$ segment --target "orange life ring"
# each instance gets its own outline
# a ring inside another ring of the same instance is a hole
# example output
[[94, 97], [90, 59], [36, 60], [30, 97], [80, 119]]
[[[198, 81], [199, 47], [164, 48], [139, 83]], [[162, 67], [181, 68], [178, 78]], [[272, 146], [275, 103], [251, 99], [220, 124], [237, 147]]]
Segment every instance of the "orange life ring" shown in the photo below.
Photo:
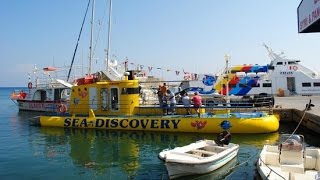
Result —
[[60, 104], [58, 107], [58, 111], [61, 113], [65, 113], [67, 110], [67, 106], [64, 104]]
[[296, 71], [298, 70], [298, 67], [297, 66], [293, 66], [293, 70]]
[[31, 89], [32, 89], [32, 82], [29, 82], [28, 84], [28, 88]]

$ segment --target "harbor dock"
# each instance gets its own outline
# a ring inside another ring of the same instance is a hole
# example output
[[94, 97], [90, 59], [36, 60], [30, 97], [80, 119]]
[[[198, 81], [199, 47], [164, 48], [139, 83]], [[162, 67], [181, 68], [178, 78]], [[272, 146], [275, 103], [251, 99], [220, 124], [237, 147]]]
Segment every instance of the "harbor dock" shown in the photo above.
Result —
[[[290, 97], [275, 97], [274, 113], [280, 115], [281, 122], [289, 122], [293, 121], [294, 122], [299, 123], [304, 114], [303, 122], [302, 120], [301, 125], [317, 133], [320, 133], [320, 96], [292, 96]], [[304, 113], [307, 104], [308, 104], [310, 100], [311, 98], [311, 103], [312, 107], [311, 107]]]

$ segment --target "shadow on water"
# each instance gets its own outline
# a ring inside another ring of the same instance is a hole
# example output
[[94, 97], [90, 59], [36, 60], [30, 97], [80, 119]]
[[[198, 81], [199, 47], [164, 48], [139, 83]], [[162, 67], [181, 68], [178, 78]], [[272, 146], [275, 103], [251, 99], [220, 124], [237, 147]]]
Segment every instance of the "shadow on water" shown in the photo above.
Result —
[[183, 180], [187, 179], [192, 180], [220, 180], [225, 179], [227, 175], [231, 173], [238, 163], [237, 158], [235, 157], [229, 162], [220, 168], [210, 173], [201, 175], [195, 175], [182, 177], [175, 179], [178, 180]]
[[[25, 126], [27, 119], [44, 113], [19, 112], [17, 117], [20, 127], [24, 127], [24, 131], [17, 131], [17, 133], [21, 132], [25, 132], [29, 133], [28, 137], [33, 155], [40, 158], [45, 158], [48, 164], [48, 168], [52, 168], [52, 163], [58, 167], [67, 167], [74, 170], [72, 174], [61, 170], [61, 174], [72, 179], [82, 178], [99, 179], [168, 179], [168, 177], [164, 162], [158, 159], [158, 153], [164, 149], [185, 145], [201, 139], [216, 139], [217, 134], [181, 133], [155, 132], [101, 130], [41, 127]], [[232, 142], [240, 145], [239, 153], [235, 160], [235, 166], [231, 161], [229, 168], [221, 168], [221, 173], [216, 171], [205, 175], [188, 177], [188, 179], [256, 179], [256, 162], [259, 154], [264, 144], [276, 144], [281, 134], [293, 132], [297, 124], [292, 123], [282, 123], [278, 132], [263, 134], [232, 134]], [[304, 135], [308, 145], [313, 146], [320, 146], [320, 142], [314, 133], [300, 126], [297, 132]], [[48, 176], [47, 171], [45, 171], [43, 176]], [[232, 168], [229, 172], [225, 170]], [[57, 171], [62, 168], [56, 168]]]
[[[84, 129], [34, 127], [33, 131], [39, 131], [39, 136], [30, 136], [30, 140], [31, 144], [37, 144], [33, 148], [34, 154], [43, 155], [50, 161], [56, 159], [67, 159], [71, 161], [74, 166], [91, 170], [84, 173], [93, 173], [98, 177], [106, 177], [113, 178], [118, 177], [134, 179], [167, 179], [168, 177], [164, 163], [158, 158], [158, 153], [164, 149], [169, 148], [173, 148], [177, 146], [182, 146], [201, 139], [215, 139], [216, 134], [173, 133], [152, 132], [132, 131], [120, 131]], [[265, 142], [273, 142], [278, 140], [278, 133], [272, 133], [270, 134], [251, 134], [233, 135], [233, 142], [240, 144], [239, 154], [235, 161], [240, 164], [250, 159], [249, 164], [244, 166], [247, 168], [236, 168], [232, 171], [226, 172], [224, 168], [219, 171], [200, 176], [191, 177], [197, 179], [214, 179], [219, 178], [224, 179], [226, 175], [233, 178], [232, 174], [239, 171], [242, 173], [249, 173], [251, 178], [255, 168], [252, 163], [256, 157], [251, 155], [256, 155], [259, 150]], [[38, 138], [42, 139], [40, 144]], [[230, 167], [234, 163], [229, 163]], [[32, 143], [36, 141], [39, 143]]]

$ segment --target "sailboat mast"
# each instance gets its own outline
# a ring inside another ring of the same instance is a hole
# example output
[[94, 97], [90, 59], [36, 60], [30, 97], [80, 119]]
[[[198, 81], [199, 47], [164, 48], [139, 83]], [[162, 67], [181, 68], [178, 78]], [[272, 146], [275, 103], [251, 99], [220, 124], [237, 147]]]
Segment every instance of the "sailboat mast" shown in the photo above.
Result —
[[94, 22], [94, 12], [95, 4], [95, 0], [93, 0], [92, 9], [91, 25], [91, 29], [90, 44], [90, 53], [89, 62], [90, 62], [89, 66], [89, 70], [88, 75], [92, 74], [91, 73], [92, 63], [93, 55], [92, 44], [93, 38], [93, 34], [94, 28], [93, 30]]
[[110, 47], [110, 42], [111, 26], [111, 22], [112, 6], [112, 0], [109, 0], [109, 15], [108, 30], [108, 39], [107, 50], [106, 54], [107, 53], [106, 61], [106, 65], [107, 71], [108, 73], [109, 63]]

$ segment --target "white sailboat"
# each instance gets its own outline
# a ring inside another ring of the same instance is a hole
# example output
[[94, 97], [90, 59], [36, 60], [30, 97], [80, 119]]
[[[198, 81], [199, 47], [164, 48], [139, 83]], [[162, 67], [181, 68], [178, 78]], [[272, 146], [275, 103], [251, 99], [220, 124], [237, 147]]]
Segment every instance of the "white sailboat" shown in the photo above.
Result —
[[69, 104], [70, 89], [72, 86], [72, 84], [61, 79], [63, 77], [60, 73], [64, 71], [62, 67], [61, 68], [51, 67], [46, 67], [40, 70], [35, 66], [31, 77], [31, 74], [29, 74], [29, 80], [27, 88], [19, 90], [12, 92], [10, 98], [18, 107], [20, 111], [25, 111], [48, 112], [58, 112], [62, 113], [66, 112]]
[[[40, 73], [38, 69], [35, 65], [33, 72], [29, 74], [28, 88], [20, 90], [17, 92], [13, 92], [10, 97], [13, 102], [17, 105], [20, 111], [27, 111], [48, 112], [52, 112], [65, 113], [68, 109], [70, 102], [70, 90], [73, 85], [73, 81], [76, 77], [70, 79], [71, 71], [73, 64], [74, 57], [77, 49], [78, 44], [77, 42], [74, 54], [73, 59], [70, 67], [68, 67], [69, 72], [67, 78], [61, 74], [68, 70], [66, 67], [59, 67], [59, 68], [51, 66], [43, 68]], [[84, 24], [90, 3], [90, 0], [87, 6], [86, 11], [80, 31], [78, 39], [78, 43], [80, 38], [82, 30], [83, 24]], [[91, 40], [93, 33], [94, 2], [93, 0], [92, 6], [91, 35]], [[90, 42], [90, 60], [89, 75], [91, 70], [92, 52], [92, 39]]]

